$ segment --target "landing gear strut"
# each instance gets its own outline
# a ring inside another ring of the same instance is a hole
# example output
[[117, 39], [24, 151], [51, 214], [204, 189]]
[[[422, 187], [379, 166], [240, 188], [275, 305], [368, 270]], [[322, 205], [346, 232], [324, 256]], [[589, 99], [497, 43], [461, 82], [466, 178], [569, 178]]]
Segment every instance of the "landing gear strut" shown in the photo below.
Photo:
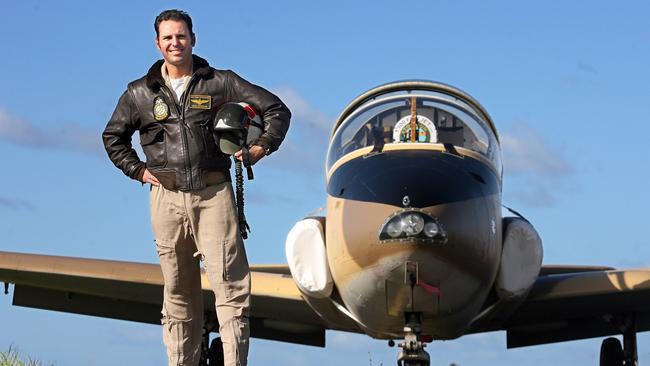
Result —
[[427, 346], [420, 338], [422, 319], [422, 313], [414, 310], [414, 289], [418, 281], [418, 266], [417, 262], [406, 261], [405, 265], [405, 282], [410, 285], [410, 297], [411, 311], [405, 312], [404, 342], [399, 344], [401, 350], [398, 356], [397, 363], [398, 366], [430, 366], [430, 355], [423, 349]]
[[601, 345], [600, 356], [600, 366], [638, 366], [637, 342], [636, 337], [636, 325], [634, 315], [630, 315], [622, 318], [614, 318], [608, 319], [612, 324], [619, 328], [623, 336], [623, 346], [617, 338], [611, 337], [604, 340]]
[[421, 328], [421, 313], [417, 312], [405, 312], [405, 318], [406, 324], [404, 328], [405, 334], [404, 342], [399, 344], [402, 349], [398, 355], [397, 364], [399, 366], [430, 366], [430, 356], [423, 348], [427, 345], [419, 339]]

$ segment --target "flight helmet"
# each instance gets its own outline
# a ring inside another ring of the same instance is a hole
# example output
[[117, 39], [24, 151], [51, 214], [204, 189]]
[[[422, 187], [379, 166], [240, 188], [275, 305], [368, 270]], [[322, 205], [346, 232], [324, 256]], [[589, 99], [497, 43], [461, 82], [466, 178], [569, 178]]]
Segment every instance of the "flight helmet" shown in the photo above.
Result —
[[221, 151], [226, 154], [231, 155], [254, 142], [259, 138], [263, 130], [263, 124], [260, 116], [250, 104], [243, 102], [236, 103], [230, 102], [222, 105], [214, 117], [213, 124], [214, 137]]

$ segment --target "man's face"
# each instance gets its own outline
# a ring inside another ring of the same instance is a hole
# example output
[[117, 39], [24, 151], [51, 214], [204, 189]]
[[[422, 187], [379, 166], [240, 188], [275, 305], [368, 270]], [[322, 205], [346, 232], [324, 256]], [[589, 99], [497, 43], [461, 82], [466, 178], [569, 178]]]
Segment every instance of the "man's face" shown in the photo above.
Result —
[[185, 22], [183, 21], [166, 20], [159, 23], [159, 34], [156, 40], [156, 44], [166, 62], [175, 66], [182, 66], [192, 62], [192, 48], [194, 44], [194, 40]]

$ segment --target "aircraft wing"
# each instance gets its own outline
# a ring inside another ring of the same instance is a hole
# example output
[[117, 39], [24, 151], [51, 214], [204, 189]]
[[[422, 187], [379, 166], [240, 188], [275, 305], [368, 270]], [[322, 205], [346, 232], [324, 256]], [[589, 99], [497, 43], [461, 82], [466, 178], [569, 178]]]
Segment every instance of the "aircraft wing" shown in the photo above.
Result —
[[[160, 324], [163, 286], [162, 274], [158, 264], [153, 264], [5, 252], [0, 252], [0, 281], [5, 282], [5, 294], [10, 283], [14, 284], [14, 305], [156, 324]], [[305, 302], [295, 284], [286, 265], [251, 266], [252, 297], [251, 302], [251, 336], [255, 337], [309, 345], [325, 346], [325, 329], [335, 329], [358, 332], [358, 328], [350, 323], [350, 328], [343, 328], [339, 325], [330, 326], [315, 313]], [[201, 275], [205, 311], [214, 313], [214, 295], [210, 289], [206, 274]]]
[[650, 269], [622, 270], [613, 270], [606, 267], [548, 266], [539, 276], [527, 298], [507, 320], [492, 329], [483, 329], [479, 331], [506, 330], [508, 348], [525, 346], [621, 334], [621, 322], [631, 316], [635, 318], [637, 331], [650, 331]]

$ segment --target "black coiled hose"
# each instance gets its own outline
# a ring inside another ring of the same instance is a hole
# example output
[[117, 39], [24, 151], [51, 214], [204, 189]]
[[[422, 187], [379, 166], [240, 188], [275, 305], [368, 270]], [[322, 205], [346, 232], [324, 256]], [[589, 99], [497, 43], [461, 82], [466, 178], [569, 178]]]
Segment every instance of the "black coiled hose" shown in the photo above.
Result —
[[246, 220], [244, 212], [244, 188], [243, 173], [242, 162], [234, 158], [235, 162], [235, 186], [236, 205], [238, 214], [238, 218], [240, 234], [243, 239], [247, 239], [250, 228]]

